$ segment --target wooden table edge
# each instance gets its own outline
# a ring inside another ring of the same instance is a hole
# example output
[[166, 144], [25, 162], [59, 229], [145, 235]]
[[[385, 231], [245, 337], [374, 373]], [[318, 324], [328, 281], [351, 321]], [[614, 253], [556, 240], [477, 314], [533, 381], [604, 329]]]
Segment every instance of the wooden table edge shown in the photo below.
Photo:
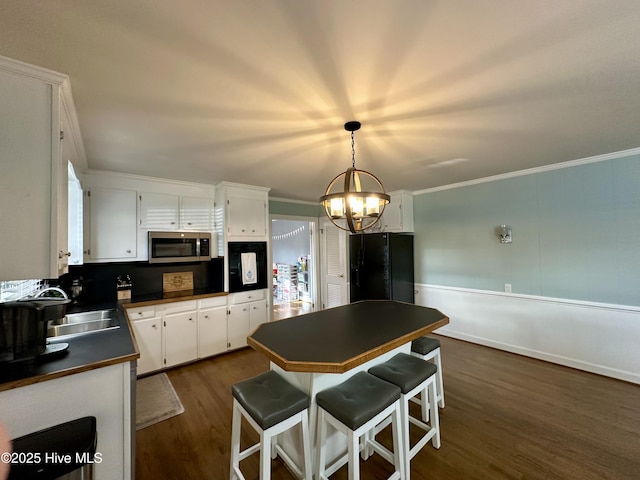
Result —
[[247, 338], [247, 344], [257, 351], [263, 354], [272, 362], [277, 365], [285, 371], [294, 372], [319, 373], [344, 373], [368, 361], [429, 333], [449, 323], [449, 318], [443, 314], [443, 318], [429, 325], [404, 335], [373, 349], [351, 358], [343, 362], [313, 362], [291, 361], [284, 358], [255, 339], [250, 334]]

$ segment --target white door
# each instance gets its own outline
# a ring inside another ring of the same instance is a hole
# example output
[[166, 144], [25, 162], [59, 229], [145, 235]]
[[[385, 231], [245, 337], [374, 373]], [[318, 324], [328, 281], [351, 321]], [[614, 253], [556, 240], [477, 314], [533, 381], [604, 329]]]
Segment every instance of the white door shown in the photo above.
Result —
[[347, 276], [347, 252], [346, 248], [347, 236], [347, 232], [336, 227], [328, 220], [324, 220], [321, 225], [322, 270], [322, 298], [323, 308], [330, 308], [346, 304], [348, 303]]
[[227, 306], [222, 306], [198, 311], [198, 357], [202, 358], [220, 353], [227, 350]]
[[161, 319], [155, 317], [149, 319], [133, 321], [131, 322], [140, 352], [140, 357], [137, 361], [137, 374], [141, 375], [151, 371], [159, 370], [163, 367], [162, 360], [162, 340]]
[[165, 315], [164, 324], [164, 347], [165, 359], [164, 366], [167, 367], [187, 362], [197, 358], [198, 345], [197, 318], [197, 311], [188, 312], [171, 315]]
[[228, 349], [235, 349], [248, 345], [246, 339], [250, 332], [250, 304], [247, 303], [230, 306], [228, 310], [227, 327]]
[[254, 302], [250, 303], [250, 314], [249, 331], [252, 332], [259, 326], [267, 321], [267, 304], [266, 300], [261, 300]]

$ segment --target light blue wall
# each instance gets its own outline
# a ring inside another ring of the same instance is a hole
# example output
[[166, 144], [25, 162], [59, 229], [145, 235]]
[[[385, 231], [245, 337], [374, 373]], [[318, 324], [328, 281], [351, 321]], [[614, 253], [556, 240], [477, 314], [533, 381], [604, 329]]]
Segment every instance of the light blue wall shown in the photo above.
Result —
[[318, 217], [324, 214], [319, 205], [298, 203], [291, 202], [270, 200], [269, 203], [269, 213], [271, 214], [310, 217]]
[[273, 262], [291, 265], [295, 265], [301, 256], [310, 256], [311, 250], [309, 228], [309, 222], [299, 221], [277, 220], [272, 222], [272, 242]]
[[[621, 158], [418, 195], [414, 196], [416, 283], [499, 291], [504, 291], [504, 283], [510, 283], [514, 293], [627, 305], [640, 305], [640, 154]], [[510, 224], [513, 229], [513, 244], [501, 245], [494, 230], [499, 224]]]

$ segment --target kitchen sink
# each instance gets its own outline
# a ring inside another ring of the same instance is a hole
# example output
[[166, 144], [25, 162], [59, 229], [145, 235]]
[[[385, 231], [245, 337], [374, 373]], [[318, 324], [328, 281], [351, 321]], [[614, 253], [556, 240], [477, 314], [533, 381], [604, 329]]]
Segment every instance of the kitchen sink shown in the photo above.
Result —
[[47, 337], [60, 337], [73, 336], [101, 331], [109, 329], [119, 328], [120, 326], [115, 309], [107, 309], [101, 310], [84, 312], [68, 314], [64, 317], [58, 320], [49, 322], [47, 333]]

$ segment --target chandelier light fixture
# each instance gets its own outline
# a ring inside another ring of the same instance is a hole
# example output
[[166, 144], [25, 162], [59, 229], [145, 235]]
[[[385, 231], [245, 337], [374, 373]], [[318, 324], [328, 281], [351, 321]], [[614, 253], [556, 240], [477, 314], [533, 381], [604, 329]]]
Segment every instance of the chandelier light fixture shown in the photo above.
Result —
[[[329, 183], [324, 194], [319, 200], [331, 222], [339, 228], [354, 233], [360, 233], [374, 226], [380, 218], [386, 205], [390, 202], [390, 196], [386, 194], [383, 185], [377, 177], [369, 172], [355, 168], [355, 153], [354, 132], [361, 128], [361, 123], [357, 121], [349, 121], [344, 126], [345, 130], [351, 132], [352, 160], [352, 167], [337, 176]], [[343, 186], [342, 191], [336, 190]]]

